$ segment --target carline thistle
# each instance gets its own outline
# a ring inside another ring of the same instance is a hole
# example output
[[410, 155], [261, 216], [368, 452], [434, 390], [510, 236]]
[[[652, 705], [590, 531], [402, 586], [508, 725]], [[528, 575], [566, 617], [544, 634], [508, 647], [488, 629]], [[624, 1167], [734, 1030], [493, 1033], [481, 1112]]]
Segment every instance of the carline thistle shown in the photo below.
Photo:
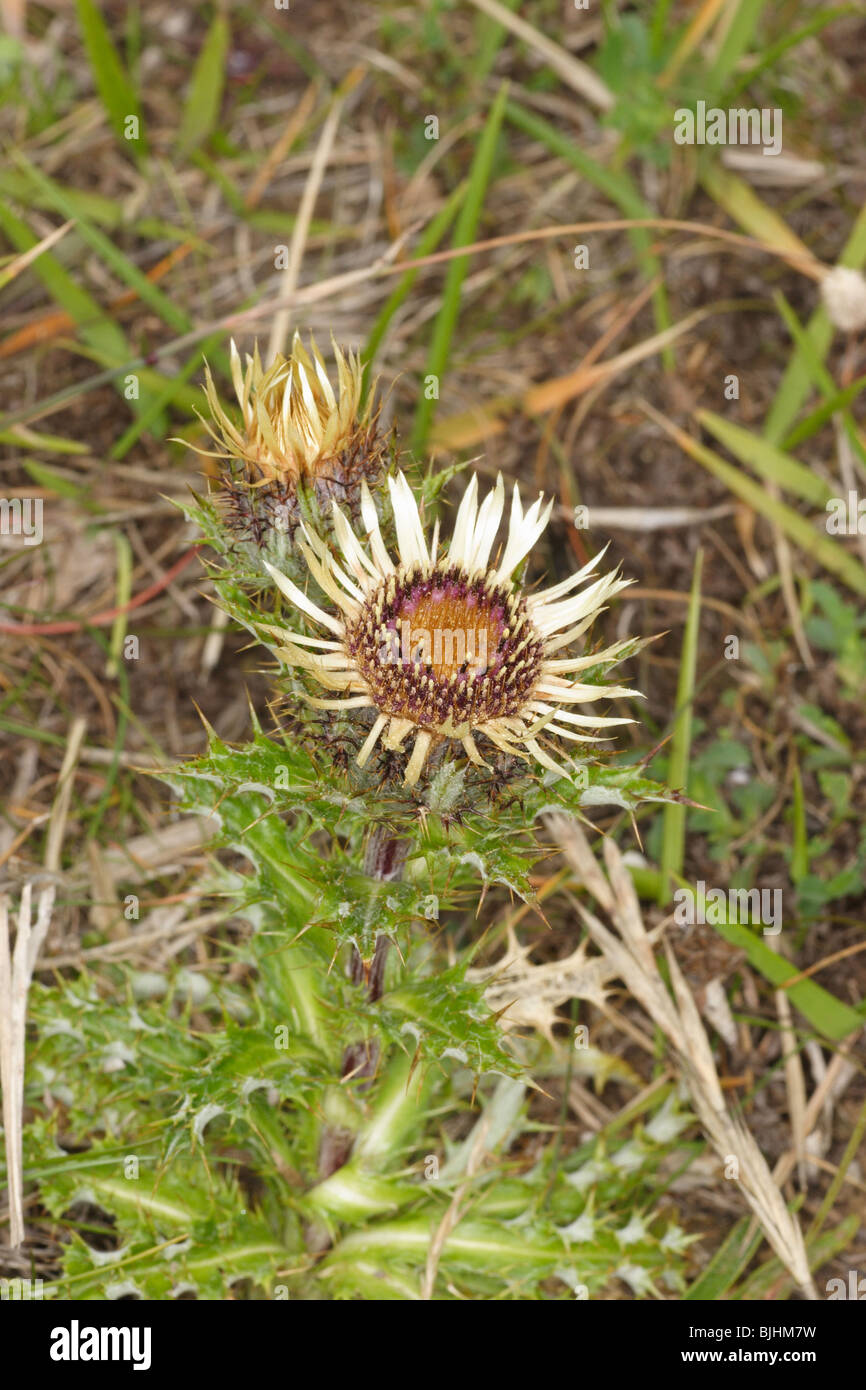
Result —
[[371, 709], [374, 720], [356, 758], [362, 768], [378, 744], [396, 752], [412, 739], [404, 770], [404, 785], [415, 786], [433, 749], [446, 740], [458, 741], [472, 764], [489, 767], [476, 740], [480, 737], [501, 751], [567, 776], [569, 770], [554, 756], [562, 750], [549, 736], [580, 743], [597, 744], [601, 730], [633, 721], [574, 708], [640, 694], [621, 686], [580, 682], [573, 677], [634, 650], [633, 640], [624, 639], [601, 651], [557, 656], [586, 633], [608, 600], [628, 585], [617, 573], [604, 574], [587, 584], [602, 557], [596, 557], [569, 578], [537, 593], [526, 592], [513, 576], [548, 524], [552, 506], [539, 497], [525, 513], [515, 484], [504, 550], [490, 560], [504, 510], [505, 492], [501, 476], [479, 507], [477, 475], [472, 477], [458, 509], [450, 542], [441, 546], [438, 521], [428, 545], [415, 497], [403, 473], [388, 479], [396, 538], [396, 558], [386, 548], [370, 488], [361, 483], [360, 506], [364, 544], [335, 500], [332, 504], [332, 532], [342, 557], [314, 530], [302, 522], [295, 542], [310, 574], [335, 608], [327, 612], [273, 563], [264, 566], [287, 601], [330, 636], [311, 636], [276, 624], [259, 628], [284, 663], [306, 673], [334, 697], [306, 696], [314, 708], [336, 710]]

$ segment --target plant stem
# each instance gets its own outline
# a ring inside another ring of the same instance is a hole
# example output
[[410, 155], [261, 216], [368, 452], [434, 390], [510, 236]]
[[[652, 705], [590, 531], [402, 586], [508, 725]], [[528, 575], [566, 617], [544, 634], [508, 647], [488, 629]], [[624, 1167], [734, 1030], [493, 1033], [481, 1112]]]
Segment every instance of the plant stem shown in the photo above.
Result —
[[[363, 867], [365, 874], [375, 883], [393, 882], [401, 879], [410, 843], [395, 837], [389, 826], [378, 823], [371, 827], [364, 850]], [[376, 1002], [383, 994], [385, 970], [390, 943], [389, 937], [378, 935], [372, 958], [365, 961], [357, 947], [353, 945], [350, 966], [350, 978], [354, 984], [365, 987], [368, 1001]], [[379, 1047], [377, 1042], [365, 1039], [348, 1045], [344, 1051], [341, 1074], [344, 1080], [351, 1079], [359, 1083], [358, 1092], [368, 1090], [376, 1073], [379, 1061]], [[319, 1159], [319, 1177], [323, 1182], [346, 1164], [350, 1157], [355, 1143], [355, 1135], [346, 1128], [328, 1127], [323, 1131]]]

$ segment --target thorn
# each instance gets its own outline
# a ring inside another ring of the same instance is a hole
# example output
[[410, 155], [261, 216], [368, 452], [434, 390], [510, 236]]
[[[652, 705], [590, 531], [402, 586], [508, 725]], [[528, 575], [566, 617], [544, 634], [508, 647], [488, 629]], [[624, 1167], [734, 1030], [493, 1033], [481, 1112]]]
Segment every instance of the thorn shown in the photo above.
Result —
[[274, 809], [273, 805], [269, 805], [263, 813], [242, 829], [240, 833], [245, 836], [248, 832], [254, 828], [270, 815], [274, 813]]
[[420, 1042], [416, 1045], [416, 1050], [412, 1060], [407, 1078], [406, 1087], [407, 1091], [413, 1075], [421, 1056], [421, 1047]]
[[197, 702], [193, 698], [192, 702], [197, 712], [210, 739], [217, 744], [224, 746], [216, 731], [203, 713]]
[[249, 708], [252, 728], [255, 735], [260, 735], [262, 732], [262, 727], [253, 703], [249, 688], [245, 686], [245, 692]]

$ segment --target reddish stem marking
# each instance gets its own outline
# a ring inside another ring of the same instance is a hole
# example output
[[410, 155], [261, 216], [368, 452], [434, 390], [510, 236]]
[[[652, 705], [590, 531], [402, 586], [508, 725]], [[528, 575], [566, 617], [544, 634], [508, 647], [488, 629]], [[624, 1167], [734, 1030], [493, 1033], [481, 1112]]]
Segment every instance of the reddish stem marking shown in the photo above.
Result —
[[20, 623], [0, 620], [0, 631], [20, 636], [57, 635], [82, 631], [88, 628], [107, 625], [120, 615], [140, 607], [163, 591], [168, 585], [191, 561], [199, 549], [197, 544], [184, 553], [179, 560], [156, 581], [124, 605], [103, 612], [84, 619], [70, 620], [42, 624]]

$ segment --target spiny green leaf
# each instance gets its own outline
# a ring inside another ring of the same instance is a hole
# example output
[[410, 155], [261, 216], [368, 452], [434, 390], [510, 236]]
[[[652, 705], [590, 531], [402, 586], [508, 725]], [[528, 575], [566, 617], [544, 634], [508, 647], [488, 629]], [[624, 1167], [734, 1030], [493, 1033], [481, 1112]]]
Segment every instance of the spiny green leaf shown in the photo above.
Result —
[[482, 998], [482, 988], [466, 983], [464, 963], [423, 979], [410, 980], [389, 992], [375, 1005], [364, 1006], [364, 1014], [389, 1042], [399, 1045], [411, 1055], [415, 1052], [426, 1061], [444, 1061], [450, 1058], [477, 1073], [493, 1072], [510, 1076], [521, 1076], [523, 1068], [505, 1047], [501, 1027]]

